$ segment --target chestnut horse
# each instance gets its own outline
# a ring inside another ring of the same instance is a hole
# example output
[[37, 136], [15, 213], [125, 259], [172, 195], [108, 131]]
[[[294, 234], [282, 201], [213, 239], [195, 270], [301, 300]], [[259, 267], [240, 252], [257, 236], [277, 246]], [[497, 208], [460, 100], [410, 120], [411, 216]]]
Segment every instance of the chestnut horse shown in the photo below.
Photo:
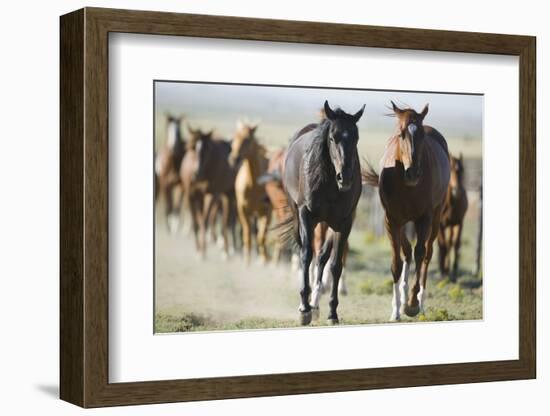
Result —
[[[317, 316], [324, 268], [330, 257], [330, 269], [333, 279], [329, 305], [330, 309], [328, 319], [328, 324], [336, 324], [340, 321], [337, 314], [338, 298], [338, 284], [343, 266], [343, 254], [352, 225], [354, 212], [361, 193], [361, 173], [357, 147], [359, 136], [356, 124], [363, 114], [364, 106], [352, 116], [340, 109], [332, 110], [326, 100], [323, 107], [327, 118], [318, 124], [310, 124], [295, 134], [288, 148], [283, 176], [283, 184], [288, 196], [291, 215], [281, 229], [282, 240], [293, 237], [300, 248], [300, 255], [302, 276], [300, 293], [299, 320], [302, 325], [308, 325], [312, 319], [314, 309]], [[316, 261], [316, 282], [310, 305], [310, 287], [309, 270], [313, 255], [312, 247], [314, 228], [319, 222], [324, 222], [331, 228], [331, 233], [327, 236]]]
[[[450, 280], [456, 282], [458, 272], [462, 231], [464, 218], [468, 207], [468, 200], [466, 191], [464, 187], [464, 174], [463, 157], [461, 153], [459, 159], [451, 155], [450, 160], [450, 178], [448, 192], [442, 212], [438, 237], [439, 255], [439, 265], [442, 276], [450, 276]], [[449, 275], [451, 251], [455, 250], [452, 271]]]
[[224, 259], [229, 255], [228, 231], [231, 226], [231, 210], [235, 203], [234, 185], [235, 171], [228, 162], [231, 146], [228, 141], [212, 138], [213, 132], [204, 133], [200, 130], [195, 130], [188, 126], [190, 136], [186, 154], [182, 163], [181, 178], [185, 191], [187, 201], [190, 208], [197, 249], [203, 258], [206, 256], [206, 233], [209, 221], [213, 217], [212, 212], [217, 203], [221, 206], [221, 233], [223, 240], [223, 247]]
[[238, 169], [234, 184], [238, 217], [241, 224], [244, 256], [246, 263], [250, 263], [252, 228], [256, 221], [256, 243], [261, 261], [265, 263], [268, 259], [266, 244], [266, 238], [271, 216], [272, 209], [264, 186], [257, 181], [267, 171], [268, 161], [265, 148], [258, 141], [255, 135], [258, 126], [251, 126], [239, 120], [236, 132], [232, 141], [232, 147], [229, 159], [230, 164]]
[[[379, 176], [370, 165], [362, 172], [366, 183], [379, 187], [379, 193], [385, 212], [386, 229], [391, 242], [393, 255], [391, 270], [393, 277], [393, 295], [391, 320], [399, 320], [401, 312], [413, 318], [424, 308], [428, 267], [433, 253], [433, 243], [439, 231], [441, 213], [446, 197], [450, 174], [448, 147], [445, 139], [435, 128], [422, 124], [428, 112], [428, 105], [419, 113], [410, 108], [400, 109], [392, 102], [393, 111], [397, 119], [397, 132], [388, 142], [381, 163], [381, 171]], [[416, 269], [416, 279], [407, 298], [409, 268], [412, 260], [412, 249], [403, 227], [410, 221], [414, 222], [417, 238], [414, 254]], [[400, 254], [402, 249], [405, 259], [404, 264]]]
[[169, 232], [174, 233], [177, 231], [179, 224], [182, 196], [182, 191], [179, 173], [181, 165], [185, 152], [185, 143], [182, 136], [181, 127], [183, 116], [175, 117], [168, 115], [167, 140], [159, 150], [155, 158], [155, 200], [159, 195], [163, 194], [165, 199], [165, 214], [166, 222]]

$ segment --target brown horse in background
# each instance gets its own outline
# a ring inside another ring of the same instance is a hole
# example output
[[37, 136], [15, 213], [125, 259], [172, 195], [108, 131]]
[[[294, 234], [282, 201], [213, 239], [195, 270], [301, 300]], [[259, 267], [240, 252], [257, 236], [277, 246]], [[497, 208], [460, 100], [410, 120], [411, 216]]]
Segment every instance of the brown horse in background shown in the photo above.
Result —
[[163, 194], [165, 199], [165, 214], [166, 222], [169, 232], [175, 233], [179, 226], [181, 203], [183, 196], [179, 172], [185, 154], [186, 146], [181, 131], [181, 124], [184, 116], [175, 117], [168, 114], [167, 119], [168, 124], [166, 141], [155, 156], [155, 201], [159, 195]]
[[[379, 176], [370, 165], [363, 172], [364, 179], [368, 184], [379, 187], [379, 193], [386, 215], [386, 229], [392, 245], [393, 257], [391, 269], [393, 277], [393, 296], [391, 320], [399, 320], [401, 312], [411, 317], [423, 312], [428, 268], [433, 252], [433, 243], [439, 232], [441, 214], [446, 197], [450, 174], [448, 147], [444, 138], [436, 129], [422, 124], [428, 112], [428, 105], [419, 113], [409, 108], [401, 109], [392, 102], [393, 111], [397, 119], [397, 132], [388, 142], [381, 164], [381, 171]], [[414, 223], [417, 239], [414, 254], [416, 269], [416, 279], [407, 298], [409, 269], [412, 257], [412, 249], [403, 228], [410, 220]], [[405, 264], [401, 258], [401, 249], [405, 257]]]
[[235, 170], [228, 162], [231, 146], [229, 142], [221, 139], [214, 139], [212, 130], [207, 133], [188, 127], [190, 136], [180, 175], [184, 188], [186, 197], [191, 213], [196, 246], [202, 257], [206, 257], [206, 233], [214, 208], [218, 203], [221, 208], [221, 233], [223, 240], [223, 251], [225, 259], [229, 254], [228, 231], [231, 226], [232, 210], [235, 204], [234, 184], [235, 178]]
[[258, 183], [258, 179], [267, 172], [268, 164], [267, 151], [258, 141], [255, 135], [258, 126], [251, 126], [239, 120], [232, 143], [232, 147], [229, 159], [230, 164], [238, 169], [234, 184], [238, 215], [242, 228], [242, 236], [245, 261], [250, 263], [252, 228], [256, 221], [256, 242], [261, 262], [267, 262], [268, 256], [266, 245], [266, 238], [271, 216], [272, 209], [264, 186]]
[[[264, 186], [266, 194], [272, 206], [272, 211], [276, 224], [280, 224], [287, 218], [289, 209], [288, 202], [282, 183], [282, 173], [284, 169], [285, 149], [278, 149], [269, 159], [267, 172], [258, 178], [257, 183]], [[272, 260], [275, 264], [279, 262], [283, 245], [278, 239], [274, 243], [274, 247]]]
[[442, 212], [438, 237], [439, 255], [439, 265], [442, 276], [449, 275], [451, 251], [454, 250], [454, 260], [452, 270], [449, 277], [452, 282], [456, 281], [458, 272], [462, 231], [464, 218], [468, 207], [468, 201], [467, 194], [464, 184], [464, 172], [463, 157], [461, 153], [459, 157], [450, 156], [450, 180], [446, 200]]

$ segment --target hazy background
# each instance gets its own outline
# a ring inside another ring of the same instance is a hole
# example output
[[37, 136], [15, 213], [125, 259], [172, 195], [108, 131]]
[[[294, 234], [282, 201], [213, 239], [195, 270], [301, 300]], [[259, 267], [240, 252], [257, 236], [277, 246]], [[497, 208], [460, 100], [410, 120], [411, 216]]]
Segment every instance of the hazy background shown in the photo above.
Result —
[[[483, 288], [479, 277], [474, 273], [480, 210], [479, 187], [482, 176], [482, 144], [483, 96], [473, 95], [414, 92], [329, 89], [169, 82], [155, 82], [155, 144], [157, 148], [166, 141], [166, 114], [186, 114], [185, 124], [206, 130], [214, 129], [218, 138], [231, 139], [238, 119], [246, 119], [259, 124], [256, 137], [269, 149], [284, 148], [293, 134], [308, 123], [319, 121], [319, 112], [326, 98], [333, 108], [340, 107], [349, 113], [355, 113], [366, 103], [365, 113], [359, 122], [359, 154], [377, 165], [388, 139], [394, 134], [396, 119], [387, 115], [392, 113], [390, 99], [404, 107], [410, 106], [419, 112], [427, 102], [431, 106], [424, 123], [438, 129], [446, 137], [451, 153], [463, 153], [465, 160], [465, 185], [468, 192], [469, 206], [464, 223], [459, 280], [455, 285], [440, 277], [436, 251], [430, 266], [426, 314], [420, 318], [403, 318], [405, 322], [444, 320], [482, 319]], [[223, 262], [218, 247], [209, 243], [207, 261], [198, 261], [189, 226], [185, 207], [181, 213], [185, 221], [184, 230], [174, 236], [167, 234], [161, 209], [157, 209], [155, 236], [156, 251], [155, 330], [159, 332], [174, 332], [292, 327], [297, 325], [298, 289], [298, 276], [285, 262], [267, 267], [254, 262], [247, 268], [238, 254]], [[342, 324], [386, 323], [390, 313], [392, 282], [390, 277], [391, 249], [384, 228], [384, 214], [376, 189], [365, 185], [357, 210], [349, 242], [350, 249], [346, 264], [346, 280], [349, 294], [340, 299], [339, 312]], [[321, 300], [321, 319], [313, 325], [324, 325], [327, 297]], [[268, 234], [268, 253], [273, 249], [276, 233], [270, 230]], [[183, 130], [184, 139], [189, 134]]]
[[303, 88], [272, 86], [260, 86], [171, 82], [155, 82], [155, 96], [157, 120], [156, 127], [157, 145], [163, 143], [165, 135], [164, 113], [185, 114], [187, 122], [195, 128], [215, 129], [217, 135], [228, 138], [234, 133], [236, 121], [241, 117], [261, 124], [256, 134], [266, 146], [284, 146], [293, 133], [308, 123], [318, 121], [318, 114], [326, 98], [334, 109], [339, 106], [349, 113], [353, 113], [366, 103], [365, 113], [359, 123], [360, 134], [359, 153], [376, 161], [380, 158], [386, 141], [394, 131], [395, 119], [386, 115], [391, 112], [390, 100], [401, 106], [409, 106], [420, 111], [427, 102], [431, 106], [425, 123], [437, 128], [447, 139], [451, 152], [463, 152], [468, 158], [480, 158], [482, 151], [483, 96], [475, 95], [386, 91]]

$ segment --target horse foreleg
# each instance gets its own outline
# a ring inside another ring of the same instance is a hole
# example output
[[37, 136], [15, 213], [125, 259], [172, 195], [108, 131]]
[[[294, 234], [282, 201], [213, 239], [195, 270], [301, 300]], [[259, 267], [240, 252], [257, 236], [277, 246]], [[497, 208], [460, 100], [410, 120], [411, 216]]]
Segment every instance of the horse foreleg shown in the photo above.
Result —
[[229, 257], [228, 230], [230, 213], [229, 197], [226, 195], [221, 195], [222, 219], [222, 227], [221, 231], [223, 240], [223, 254], [225, 260]]
[[239, 220], [241, 224], [242, 232], [243, 248], [245, 263], [248, 264], [250, 263], [251, 247], [251, 227], [247, 213], [243, 207], [238, 206], [238, 214]]
[[347, 258], [349, 251], [349, 242], [346, 242], [346, 243], [343, 254], [343, 267], [338, 287], [339, 294], [345, 296], [349, 293], [347, 289], [345, 275]]
[[264, 215], [260, 216], [257, 223], [257, 242], [259, 254], [262, 263], [266, 264], [268, 260], [268, 255], [266, 245], [267, 230], [268, 230], [270, 219], [270, 213], [264, 213]]
[[426, 242], [429, 235], [433, 233], [431, 229], [432, 222], [432, 218], [426, 215], [415, 222], [417, 241], [414, 251], [415, 265], [415, 269], [416, 276], [414, 284], [410, 289], [408, 302], [404, 309], [405, 314], [410, 317], [417, 316], [420, 310], [419, 297], [421, 300], [424, 293], [424, 288], [422, 284], [423, 264], [426, 254]]
[[201, 201], [202, 195], [193, 194], [189, 196], [189, 202], [191, 214], [191, 218], [196, 248], [199, 253], [201, 249], [199, 231], [201, 219], [200, 216], [201, 216], [202, 206]]
[[167, 229], [170, 234], [174, 233], [172, 226], [171, 217], [173, 209], [173, 191], [174, 185], [169, 184], [164, 187], [165, 209], [165, 217]]
[[318, 319], [319, 315], [319, 303], [321, 296], [323, 292], [323, 277], [326, 265], [330, 257], [333, 246], [333, 237], [331, 234], [325, 241], [317, 255], [316, 262], [316, 279], [315, 284], [311, 298], [310, 306], [311, 306], [313, 315], [313, 319]]
[[419, 307], [420, 313], [424, 314], [424, 306], [426, 294], [427, 283], [427, 279], [429, 264], [431, 260], [433, 253], [433, 244], [438, 234], [440, 218], [440, 210], [436, 209], [433, 215], [430, 234], [427, 240], [425, 249], [426, 253], [422, 265], [422, 278], [421, 283], [420, 290], [417, 297], [419, 303]]
[[458, 275], [459, 262], [461, 241], [461, 237], [463, 224], [456, 225], [452, 227], [452, 238], [454, 255], [451, 279], [454, 282], [456, 282]]
[[333, 237], [333, 246], [331, 256], [330, 271], [333, 278], [329, 303], [329, 314], [327, 323], [332, 325], [340, 323], [337, 312], [337, 308], [339, 303], [338, 294], [338, 288], [343, 266], [343, 255], [345, 246], [346, 246], [348, 237], [351, 230], [352, 218], [351, 218], [341, 228], [340, 232], [334, 232]]
[[445, 234], [445, 227], [440, 225], [437, 238], [438, 244], [439, 267], [442, 279], [447, 275], [446, 265], [447, 249]]
[[388, 218], [386, 217], [385, 221], [386, 225], [386, 229], [389, 237], [392, 249], [392, 258], [391, 271], [393, 279], [393, 287], [392, 310], [390, 321], [398, 321], [400, 318], [400, 313], [402, 299], [401, 299], [399, 291], [399, 284], [403, 267], [403, 263], [400, 252], [401, 248], [401, 238], [402, 234], [400, 226], [394, 223]]
[[298, 212], [300, 241], [301, 245], [300, 255], [302, 274], [300, 292], [301, 302], [299, 308], [299, 316], [301, 325], [307, 325], [311, 323], [312, 317], [311, 307], [309, 301], [310, 292], [309, 269], [313, 254], [312, 244], [313, 224], [310, 214], [306, 207], [301, 207]]
[[408, 281], [410, 269], [410, 266], [412, 262], [412, 247], [408, 239], [407, 234], [404, 227], [401, 230], [401, 246], [403, 254], [405, 258], [405, 262], [403, 264], [400, 280], [399, 287], [400, 309], [400, 313], [404, 313], [404, 308], [407, 302], [407, 297], [409, 289], [408, 285]]

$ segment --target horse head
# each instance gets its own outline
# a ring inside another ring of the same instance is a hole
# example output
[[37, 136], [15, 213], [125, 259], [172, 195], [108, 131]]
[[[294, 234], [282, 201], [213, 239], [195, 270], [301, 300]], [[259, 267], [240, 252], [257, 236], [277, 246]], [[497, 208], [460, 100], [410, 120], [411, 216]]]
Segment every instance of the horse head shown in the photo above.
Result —
[[341, 192], [349, 190], [352, 184], [353, 174], [356, 170], [357, 158], [357, 144], [359, 137], [357, 123], [364, 112], [365, 104], [359, 111], [353, 115], [348, 114], [339, 108], [335, 110], [331, 109], [327, 101], [324, 102], [324, 113], [329, 124], [327, 134], [329, 155], [335, 172], [335, 177], [338, 188]]
[[189, 125], [187, 126], [190, 136], [187, 145], [187, 151], [193, 153], [195, 161], [193, 175], [193, 180], [201, 180], [205, 179], [206, 174], [208, 171], [209, 160], [211, 155], [210, 149], [212, 142], [213, 131], [204, 132], [199, 129], [194, 129]]
[[450, 159], [450, 176], [449, 187], [451, 192], [451, 196], [456, 197], [463, 185], [464, 166], [463, 165], [463, 156], [461, 152], [459, 157], [451, 156]]
[[406, 185], [411, 186], [416, 186], [420, 178], [422, 170], [420, 164], [422, 157], [424, 146], [424, 132], [423, 121], [428, 112], [428, 104], [426, 104], [422, 111], [418, 113], [414, 110], [409, 108], [405, 109], [401, 109], [391, 100], [393, 111], [398, 120], [398, 126], [400, 138], [398, 149], [400, 160], [403, 164], [404, 168], [404, 180]]
[[237, 123], [237, 128], [233, 139], [231, 143], [231, 151], [228, 159], [231, 166], [237, 166], [245, 159], [250, 157], [257, 143], [255, 135], [258, 125], [252, 125], [239, 120]]
[[181, 130], [181, 124], [184, 119], [184, 115], [174, 116], [171, 114], [166, 114], [167, 124], [167, 142], [170, 147], [174, 147], [177, 141], [182, 141]]

